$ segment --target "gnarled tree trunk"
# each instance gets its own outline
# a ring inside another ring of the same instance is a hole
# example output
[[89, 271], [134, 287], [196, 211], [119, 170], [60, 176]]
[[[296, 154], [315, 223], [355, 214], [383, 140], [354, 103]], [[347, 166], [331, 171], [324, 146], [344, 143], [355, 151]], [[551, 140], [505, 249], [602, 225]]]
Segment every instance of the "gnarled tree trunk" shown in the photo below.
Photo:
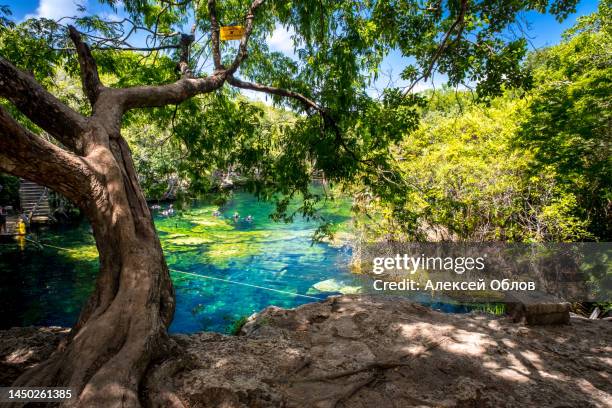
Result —
[[246, 57], [248, 40], [253, 28], [254, 13], [264, 0], [254, 0], [245, 16], [244, 33], [233, 61], [228, 67], [222, 65], [215, 0], [208, 0], [214, 73], [204, 78], [194, 78], [189, 68], [189, 49], [194, 36], [182, 36], [179, 67], [181, 78], [167, 85], [106, 88], [100, 80], [94, 58], [75, 28], [68, 28], [79, 60], [83, 90], [93, 108], [88, 118], [67, 106], [42, 87], [31, 75], [19, 69], [0, 56], [0, 96], [62, 145], [55, 145], [28, 130], [0, 104], [0, 171], [28, 179], [61, 193], [81, 208], [91, 222], [100, 258], [100, 269], [95, 290], [70, 334], [47, 361], [26, 372], [16, 380], [14, 386], [70, 386], [76, 390], [77, 397], [66, 404], [84, 407], [140, 407], [142, 378], [151, 362], [164, 355], [170, 346], [166, 331], [173, 317], [175, 301], [169, 273], [147, 204], [139, 185], [128, 146], [120, 134], [122, 117], [130, 109], [165, 106], [179, 103], [197, 95], [214, 91], [228, 82], [234, 86], [292, 98], [325, 117], [327, 111], [303, 95], [288, 90], [242, 81], [233, 76]]
[[150, 362], [166, 349], [166, 331], [174, 313], [174, 296], [169, 274], [147, 204], [138, 184], [131, 157], [125, 140], [117, 134], [109, 138], [106, 146], [93, 143], [85, 161], [91, 161], [96, 172], [90, 181], [95, 194], [81, 205], [92, 225], [100, 258], [100, 270], [95, 290], [69, 337], [48, 361], [26, 372], [15, 382], [14, 386], [72, 386], [79, 392], [78, 402], [80, 406], [92, 407], [139, 406], [139, 383]]

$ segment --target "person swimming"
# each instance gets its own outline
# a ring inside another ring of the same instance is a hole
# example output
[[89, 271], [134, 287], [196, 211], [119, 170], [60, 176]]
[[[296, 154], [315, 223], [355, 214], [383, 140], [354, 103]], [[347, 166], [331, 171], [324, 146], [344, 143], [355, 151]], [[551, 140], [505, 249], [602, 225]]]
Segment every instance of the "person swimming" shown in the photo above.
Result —
[[236, 223], [240, 218], [240, 217], [239, 213], [235, 212], [233, 216], [233, 219]]
[[253, 219], [252, 215], [248, 215], [245, 219], [245, 221], [249, 222], [249, 223], [253, 221]]
[[175, 211], [172, 204], [170, 204], [168, 208], [169, 209], [164, 210], [161, 212], [162, 216], [169, 217], [173, 215], [174, 215]]
[[161, 215], [165, 217], [169, 217], [173, 215], [174, 215], [175, 211], [172, 204], [170, 204], [168, 208], [168, 209], [161, 211]]

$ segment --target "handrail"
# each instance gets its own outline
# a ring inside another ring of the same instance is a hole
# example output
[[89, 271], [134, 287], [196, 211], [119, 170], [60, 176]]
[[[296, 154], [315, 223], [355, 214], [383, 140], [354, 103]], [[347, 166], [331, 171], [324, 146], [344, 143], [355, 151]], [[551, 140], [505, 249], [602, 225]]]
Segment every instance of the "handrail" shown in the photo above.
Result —
[[48, 191], [49, 190], [45, 187], [43, 187], [43, 191], [40, 196], [36, 203], [32, 208], [29, 214], [28, 219], [31, 220], [33, 215], [44, 197], [47, 195]]

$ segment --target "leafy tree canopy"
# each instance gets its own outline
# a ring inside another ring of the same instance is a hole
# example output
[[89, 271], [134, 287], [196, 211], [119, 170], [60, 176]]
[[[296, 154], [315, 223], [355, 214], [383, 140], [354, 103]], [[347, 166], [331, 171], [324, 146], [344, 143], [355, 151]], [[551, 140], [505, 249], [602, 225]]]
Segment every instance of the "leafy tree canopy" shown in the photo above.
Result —
[[469, 92], [457, 92], [447, 88], [439, 92], [427, 92], [428, 102], [422, 111], [418, 130], [405, 134], [394, 151], [405, 194], [396, 200], [375, 201], [362, 190], [358, 204], [371, 213], [381, 215], [369, 227], [375, 238], [385, 235], [400, 239], [443, 239], [477, 241], [573, 241], [592, 240], [609, 241], [612, 236], [612, 147], [610, 95], [612, 91], [612, 62], [609, 51], [612, 47], [610, 1], [603, 1], [596, 13], [579, 19], [575, 27], [567, 31], [561, 44], [529, 54], [523, 66], [533, 74], [531, 89], [506, 90], [504, 95], [483, 103]]
[[550, 174], [564, 191], [575, 196], [578, 204], [575, 216], [588, 221], [592, 234], [605, 240], [612, 236], [612, 106], [610, 98], [612, 91], [612, 10], [611, 1], [602, 1], [597, 13], [581, 18], [573, 29], [567, 30], [563, 43], [531, 55], [527, 65], [533, 70], [536, 85], [531, 93], [528, 113], [522, 123], [522, 128], [514, 143], [529, 148], [536, 155], [530, 172], [534, 177], [543, 173]]
[[[171, 83], [186, 72], [196, 77], [212, 75], [217, 61], [229, 67], [242, 46], [236, 41], [222, 41], [218, 54], [214, 46], [217, 25], [246, 25], [252, 17], [253, 30], [244, 51], [248, 54], [235, 76], [244, 88], [259, 90], [281, 89], [300, 94], [303, 98], [287, 98], [287, 92], [270, 92], [274, 102], [296, 112], [291, 122], [267, 132], [262, 108], [234, 100], [235, 91], [225, 89], [172, 106], [128, 113], [125, 118], [126, 125], [146, 122], [154, 129], [170, 129], [191, 162], [240, 167], [242, 173], [257, 174], [251, 187], [264, 197], [286, 196], [278, 202], [281, 215], [288, 198], [299, 192], [305, 199], [302, 211], [311, 215], [318, 197], [307, 190], [312, 174], [322, 171], [331, 182], [357, 182], [369, 187], [374, 194], [392, 203], [403, 198], [405, 188], [389, 150], [418, 125], [423, 98], [411, 92], [414, 85], [438, 72], [447, 75], [450, 85], [465, 83], [475, 85], [479, 96], [486, 98], [500, 94], [505, 87], [531, 85], [531, 76], [522, 64], [527, 43], [519, 36], [504, 35], [515, 31], [518, 12], [529, 10], [551, 13], [561, 19], [574, 11], [577, 0], [547, 0], [331, 1], [279, 1], [127, 0], [120, 3], [128, 15], [118, 21], [92, 15], [55, 21], [39, 19], [16, 25], [10, 21], [8, 9], [2, 8], [0, 51], [4, 57], [34, 74], [46, 87], [53, 87], [59, 68], [69, 77], [79, 76], [78, 62], [65, 28], [70, 24], [76, 26], [89, 42], [106, 85], [118, 87]], [[393, 50], [399, 50], [408, 63], [401, 76], [413, 84], [405, 89], [387, 88], [377, 100], [367, 93], [368, 86], [376, 79], [382, 58]], [[295, 59], [269, 49], [266, 40], [279, 25], [292, 32]], [[78, 88], [62, 91], [61, 98], [85, 113], [90, 109]], [[197, 165], [184, 170], [196, 176], [203, 166]], [[120, 6], [117, 0], [100, 0], [116, 9]]]

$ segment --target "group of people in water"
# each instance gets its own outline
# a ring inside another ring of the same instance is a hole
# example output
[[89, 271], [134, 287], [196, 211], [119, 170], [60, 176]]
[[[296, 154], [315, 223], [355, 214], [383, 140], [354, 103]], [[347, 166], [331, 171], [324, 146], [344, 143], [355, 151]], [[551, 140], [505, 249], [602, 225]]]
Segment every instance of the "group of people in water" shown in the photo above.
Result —
[[[170, 204], [167, 209], [162, 210], [162, 207], [158, 204], [154, 204], [150, 206], [151, 210], [160, 211], [160, 214], [165, 217], [172, 217], [175, 213], [175, 209], [173, 208], [173, 204]], [[232, 219], [235, 223], [239, 222], [241, 219], [239, 212], [234, 212]], [[243, 220], [248, 223], [252, 223], [254, 221], [254, 217], [249, 214]], [[218, 210], [214, 210], [212, 213], [213, 217], [223, 217], [222, 212]]]
[[[170, 204], [168, 208], [164, 210], [161, 211], [161, 215], [165, 217], [169, 217], [174, 215], [175, 211], [173, 207], [173, 204]], [[158, 204], [155, 204], [150, 206], [151, 210], [157, 211], [161, 210], [162, 207]]]
[[[232, 219], [235, 223], [236, 222], [240, 221], [240, 216], [238, 212], [234, 212]], [[243, 220], [249, 223], [253, 222], [254, 219], [252, 215], [247, 215]], [[214, 217], [223, 217], [222, 213], [218, 210], [214, 210], [212, 214], [213, 214]]]

